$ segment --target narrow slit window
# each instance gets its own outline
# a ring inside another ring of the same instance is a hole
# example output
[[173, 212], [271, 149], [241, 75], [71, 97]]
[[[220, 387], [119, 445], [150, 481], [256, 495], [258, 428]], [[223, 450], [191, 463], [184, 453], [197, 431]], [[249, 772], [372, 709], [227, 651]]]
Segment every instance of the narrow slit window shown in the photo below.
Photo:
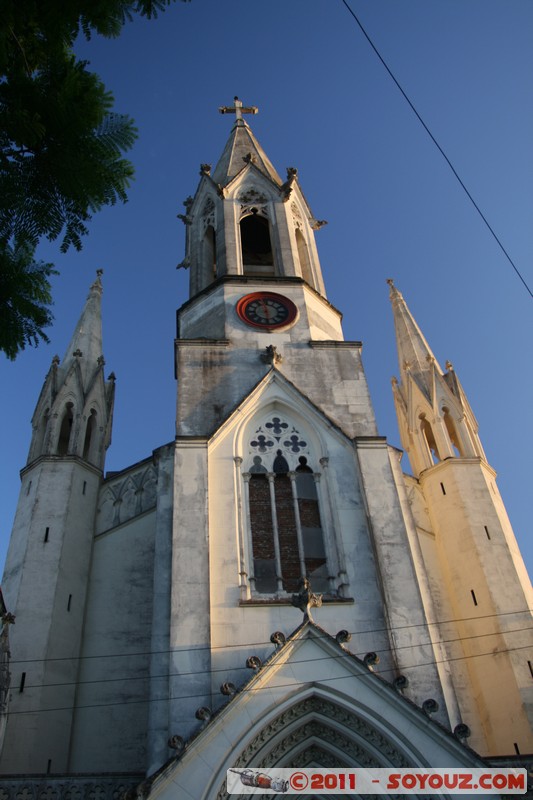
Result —
[[478, 604], [476, 596], [474, 590], [471, 590], [471, 594], [474, 605], [477, 606]]
[[83, 481], [82, 494], [84, 495], [86, 494], [87, 482], [85, 481]]
[[47, 766], [47, 774], [50, 774], [51, 772], [52, 760], [50, 759], [48, 759]]
[[48, 527], [45, 528], [44, 541], [45, 543], [49, 541], [49, 536], [50, 528]]
[[521, 755], [521, 753], [517, 742], [513, 742], [516, 755]]
[[32, 483], [31, 479], [27, 487], [26, 496], [28, 496], [30, 494]]
[[67, 605], [67, 610], [69, 613], [71, 609], [72, 595], [72, 594], [69, 594]]
[[529, 660], [527, 661], [530, 672], [532, 679], [533, 677], [533, 665], [531, 661]]
[[446, 491], [443, 483], [441, 481], [440, 485], [442, 492], [443, 495], [446, 495]]
[[484, 529], [488, 540], [492, 539], [491, 538], [489, 531], [487, 526], [484, 526]]
[[22, 672], [21, 675], [19, 687], [19, 693], [23, 693], [26, 679], [26, 672]]

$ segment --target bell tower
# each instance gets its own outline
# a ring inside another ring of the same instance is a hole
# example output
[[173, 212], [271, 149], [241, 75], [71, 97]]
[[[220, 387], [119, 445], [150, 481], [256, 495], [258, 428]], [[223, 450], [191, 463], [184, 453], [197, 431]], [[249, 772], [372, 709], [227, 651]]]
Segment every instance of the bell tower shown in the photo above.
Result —
[[471, 745], [481, 753], [500, 755], [533, 753], [533, 695], [531, 666], [533, 593], [496, 481], [496, 473], [487, 460], [478, 433], [478, 425], [463, 388], [450, 362], [443, 372], [401, 294], [390, 279], [390, 296], [394, 317], [401, 379], [393, 379], [393, 391], [402, 444], [411, 462], [413, 477], [405, 476], [438, 619], [450, 621], [439, 626], [454, 673], [454, 683], [463, 720], [472, 726]]
[[17, 620], [9, 634], [14, 659], [8, 733], [2, 753], [2, 765], [8, 765], [11, 772], [67, 772], [87, 589], [89, 578], [96, 509], [106, 450], [110, 442], [114, 394], [114, 375], [105, 381], [101, 326], [101, 274], [99, 270], [63, 360], [55, 356], [44, 383], [32, 420], [33, 431], [27, 465], [21, 470], [21, 490], [6, 562], [2, 587], [5, 600]]
[[362, 362], [362, 342], [344, 340], [340, 313], [327, 299], [314, 233], [325, 223], [315, 218], [300, 187], [296, 168], [288, 168], [286, 180], [281, 179], [243, 117], [257, 110], [236, 99], [234, 105], [220, 110], [237, 118], [215, 169], [203, 163], [197, 193], [185, 201], [186, 253], [182, 266], [190, 270], [190, 297], [177, 313], [175, 360], [178, 383], [176, 416], [169, 651], [170, 697], [182, 698], [153, 724], [158, 731], [151, 757], [154, 765], [167, 738], [191, 730], [198, 707], [217, 705], [218, 687], [206, 676], [224, 673], [237, 684], [249, 641], [267, 643], [273, 630], [293, 631], [295, 620], [291, 597], [308, 577], [315, 591], [324, 593], [324, 625], [356, 632], [355, 653], [382, 652], [381, 668], [388, 674], [417, 672], [408, 696], [421, 703], [430, 697], [443, 722], [457, 719], [453, 693], [426, 615], [410, 549], [410, 533], [403, 519], [401, 473], [384, 437], [379, 436]]

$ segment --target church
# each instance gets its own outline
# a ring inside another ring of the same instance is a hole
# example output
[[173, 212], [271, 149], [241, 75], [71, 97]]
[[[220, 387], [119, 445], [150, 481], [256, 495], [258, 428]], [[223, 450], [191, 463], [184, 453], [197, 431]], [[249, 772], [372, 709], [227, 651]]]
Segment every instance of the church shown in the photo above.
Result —
[[3, 579], [0, 793], [2, 800], [118, 800], [121, 796], [183, 800], [222, 800], [227, 797], [226, 772], [229, 768], [482, 767], [528, 766], [533, 763], [533, 601], [531, 585], [482, 444], [474, 412], [451, 362], [442, 369], [393, 280], [388, 280], [400, 367], [392, 386], [404, 454], [378, 433], [361, 357], [361, 342], [343, 339], [341, 312], [328, 301], [314, 234], [323, 225], [308, 205], [295, 168], [281, 178], [244, 117], [257, 111], [237, 99], [222, 110], [236, 119], [216, 167], [203, 163], [197, 191], [185, 201], [186, 252], [182, 265], [190, 274], [189, 298], [178, 311], [175, 347], [176, 437], [119, 472], [105, 474], [105, 454], [113, 433], [114, 375], [105, 373], [101, 319], [102, 274], [98, 272], [63, 360], [55, 358], [36, 402], [28, 460], [22, 470], [20, 496]]

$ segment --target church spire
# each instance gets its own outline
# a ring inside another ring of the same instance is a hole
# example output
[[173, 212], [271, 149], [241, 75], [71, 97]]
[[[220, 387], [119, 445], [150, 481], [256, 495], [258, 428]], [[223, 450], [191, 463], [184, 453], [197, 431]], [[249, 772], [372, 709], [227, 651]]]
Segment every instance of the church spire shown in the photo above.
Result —
[[219, 108], [220, 113], [235, 113], [236, 121], [221, 157], [216, 166], [212, 176], [215, 183], [223, 187], [227, 185], [237, 174], [243, 170], [247, 163], [252, 163], [264, 174], [280, 187], [282, 183], [281, 179], [248, 125], [241, 115], [245, 113], [258, 114], [258, 108], [254, 106], [250, 107], [244, 107], [241, 101], [235, 96], [233, 108], [224, 106]]
[[78, 456], [99, 468], [103, 468], [105, 452], [111, 441], [111, 431], [115, 377], [113, 373], [106, 382], [104, 378], [105, 361], [102, 354], [102, 323], [101, 318], [102, 270], [97, 270], [96, 280], [92, 283], [86, 302], [62, 361], [55, 356], [41, 392], [32, 421], [33, 433], [28, 460], [28, 464], [41, 456]]
[[407, 372], [416, 380], [420, 387], [429, 397], [432, 391], [433, 364], [441, 374], [441, 369], [428, 343], [410, 311], [400, 291], [396, 288], [392, 279], [388, 279], [394, 319], [398, 357], [402, 382], [405, 382]]
[[393, 391], [402, 445], [409, 457], [414, 474], [418, 477], [425, 470], [448, 458], [486, 458], [478, 434], [478, 425], [466, 396], [450, 362], [446, 362], [447, 373], [442, 370], [431, 349], [409, 309], [402, 295], [389, 278], [390, 296], [394, 316], [401, 380], [393, 379]]

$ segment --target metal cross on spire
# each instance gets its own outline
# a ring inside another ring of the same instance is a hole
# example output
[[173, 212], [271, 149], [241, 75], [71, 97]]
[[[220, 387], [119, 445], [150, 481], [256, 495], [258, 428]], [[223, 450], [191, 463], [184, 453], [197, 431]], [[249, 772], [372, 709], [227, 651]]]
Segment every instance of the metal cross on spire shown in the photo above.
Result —
[[242, 114], [257, 114], [259, 109], [256, 106], [244, 107], [242, 102], [236, 95], [234, 98], [234, 105], [230, 107], [227, 106], [219, 107], [220, 114], [235, 113], [237, 121], [242, 119]]

